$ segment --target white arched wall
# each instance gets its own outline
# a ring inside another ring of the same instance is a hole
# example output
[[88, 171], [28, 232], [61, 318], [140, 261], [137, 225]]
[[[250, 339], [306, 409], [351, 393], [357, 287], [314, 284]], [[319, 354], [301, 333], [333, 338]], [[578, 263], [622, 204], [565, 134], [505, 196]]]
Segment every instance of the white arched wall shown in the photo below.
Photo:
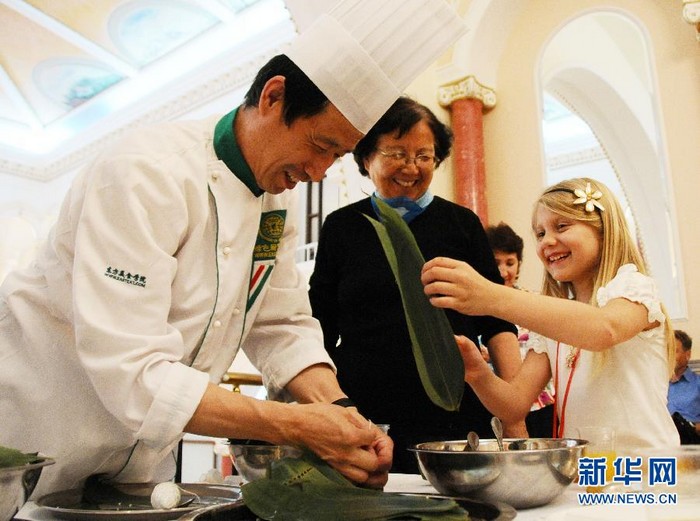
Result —
[[498, 78], [498, 67], [513, 26], [531, 1], [528, 0], [457, 0], [455, 4], [458, 11], [464, 18], [469, 32], [454, 45], [449, 63], [444, 64], [440, 72], [439, 81], [444, 84], [472, 75], [483, 85], [489, 88], [497, 88]]
[[602, 144], [625, 190], [627, 198], [631, 205], [637, 225], [643, 252], [652, 273], [656, 279], [664, 300], [673, 318], [686, 317], [685, 292], [680, 271], [677, 265], [678, 250], [675, 231], [677, 227], [668, 202], [668, 180], [663, 168], [664, 160], [656, 154], [657, 144], [651, 140], [642, 123], [620, 94], [604, 79], [587, 69], [573, 68], [563, 70], [550, 80], [548, 87], [565, 98], [587, 122]]
[[565, 24], [547, 43], [541, 59], [539, 74], [543, 88], [584, 118], [602, 143], [633, 208], [644, 253], [652, 272], [658, 280], [662, 295], [673, 317], [686, 317], [685, 293], [679, 266], [677, 228], [671, 203], [663, 136], [661, 132], [655, 75], [656, 68], [648, 51], [652, 43], [643, 25], [630, 13], [617, 9], [598, 9], [587, 11]]
[[[528, 230], [532, 205], [546, 181], [543, 150], [540, 134], [541, 106], [537, 76], [537, 66], [546, 43], [564, 24], [589, 10], [614, 9], [629, 13], [636, 18], [650, 35], [652, 60], [657, 66], [662, 134], [667, 136], [669, 181], [668, 186], [671, 209], [678, 208], [676, 232], [680, 240], [680, 266], [689, 265], [700, 250], [700, 234], [696, 233], [696, 194], [700, 192], [700, 180], [697, 169], [700, 159], [697, 144], [700, 140], [700, 56], [693, 28], [680, 17], [682, 6], [667, 0], [578, 0], [574, 2], [561, 2], [557, 0], [529, 0], [516, 2], [475, 0], [457, 2], [469, 20], [473, 8], [478, 6], [478, 27], [471, 27], [469, 43], [463, 38], [452, 54], [452, 62], [441, 69], [450, 80], [471, 75], [496, 92], [497, 105], [484, 116], [484, 130], [489, 218], [493, 221], [503, 220], [515, 225], [526, 241], [526, 261], [521, 279], [526, 287], [538, 288], [541, 280], [541, 266], [534, 256], [534, 243]], [[687, 320], [681, 320], [680, 325], [692, 334], [694, 327], [700, 336], [700, 326], [693, 326], [693, 316], [700, 322], [700, 297], [689, 293]], [[686, 268], [685, 288], [700, 287], [700, 275]], [[481, 41], [476, 37], [486, 35], [486, 40]], [[652, 241], [651, 248], [661, 247]]]

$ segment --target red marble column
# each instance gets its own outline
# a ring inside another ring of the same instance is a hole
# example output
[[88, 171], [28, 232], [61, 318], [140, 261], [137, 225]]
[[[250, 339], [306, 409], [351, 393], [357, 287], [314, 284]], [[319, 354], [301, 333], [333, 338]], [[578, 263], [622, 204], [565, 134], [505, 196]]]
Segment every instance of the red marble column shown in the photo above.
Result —
[[480, 99], [462, 97], [451, 102], [450, 107], [452, 118], [452, 129], [454, 133], [453, 153], [455, 188], [455, 202], [469, 208], [477, 214], [485, 228], [488, 224], [488, 212], [486, 196], [486, 179], [484, 158], [483, 111], [484, 105]]

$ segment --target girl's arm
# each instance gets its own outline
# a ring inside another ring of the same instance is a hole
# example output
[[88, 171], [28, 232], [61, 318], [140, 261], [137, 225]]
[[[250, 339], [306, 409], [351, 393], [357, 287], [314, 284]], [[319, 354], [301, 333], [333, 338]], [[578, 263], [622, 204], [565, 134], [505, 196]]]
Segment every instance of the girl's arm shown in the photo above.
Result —
[[493, 283], [482, 277], [466, 263], [446, 258], [435, 258], [425, 264], [422, 274], [422, 280], [425, 286], [424, 290], [435, 307], [454, 309], [464, 314], [496, 316], [535, 331], [549, 338], [592, 351], [602, 351], [631, 338], [640, 332], [655, 325], [648, 322], [648, 311], [644, 305], [621, 298], [612, 299], [603, 307], [596, 307], [585, 303], [531, 293]]
[[457, 341], [465, 366], [465, 380], [473, 389], [484, 406], [493, 414], [498, 417], [505, 423], [512, 424], [523, 420], [528, 413], [532, 404], [551, 377], [551, 372], [547, 354], [541, 353], [529, 352], [524, 361], [519, 371], [511, 381], [507, 382], [496, 375], [483, 359], [477, 346], [467, 338], [462, 336], [456, 336]]
[[[510, 332], [501, 332], [493, 336], [486, 342], [491, 362], [497, 375], [502, 379], [508, 382], [516, 377], [522, 364], [519, 344], [516, 335]], [[502, 418], [504, 425], [504, 434], [508, 437], [528, 437], [527, 429], [524, 419], [515, 423], [511, 423]]]
[[519, 344], [517, 338], [513, 333], [507, 332], [501, 332], [491, 337], [486, 343], [490, 359], [495, 371], [498, 376], [507, 381], [511, 380], [515, 377], [519, 370], [522, 363]]

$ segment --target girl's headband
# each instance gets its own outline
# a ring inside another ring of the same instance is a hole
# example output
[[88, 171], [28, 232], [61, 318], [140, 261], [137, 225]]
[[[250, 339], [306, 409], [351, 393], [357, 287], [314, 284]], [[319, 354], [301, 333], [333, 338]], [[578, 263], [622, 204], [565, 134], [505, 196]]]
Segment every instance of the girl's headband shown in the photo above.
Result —
[[574, 205], [583, 204], [586, 212], [591, 213], [597, 208], [601, 211], [605, 211], [604, 207], [598, 200], [602, 198], [603, 195], [601, 191], [597, 190], [593, 191], [590, 183], [586, 183], [585, 191], [579, 188], [573, 190], [561, 188], [559, 188], [546, 192], [551, 193], [557, 191], [561, 191], [573, 194], [576, 198], [572, 204]]

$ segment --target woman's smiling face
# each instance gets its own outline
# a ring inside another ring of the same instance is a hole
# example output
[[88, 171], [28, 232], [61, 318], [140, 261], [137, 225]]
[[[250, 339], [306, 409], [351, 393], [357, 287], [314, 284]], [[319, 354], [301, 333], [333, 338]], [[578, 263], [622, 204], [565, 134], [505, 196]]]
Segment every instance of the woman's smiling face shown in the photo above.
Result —
[[[402, 196], [415, 200], [421, 197], [428, 189], [432, 180], [435, 167], [435, 161], [426, 163], [422, 161], [415, 161], [416, 156], [435, 156], [435, 138], [429, 126], [425, 121], [421, 120], [402, 136], [398, 137], [397, 132], [383, 135], [377, 140], [376, 150], [365, 160], [364, 165], [379, 194], [385, 198], [392, 198]], [[401, 153], [407, 156], [407, 160], [394, 160], [389, 155]]]

